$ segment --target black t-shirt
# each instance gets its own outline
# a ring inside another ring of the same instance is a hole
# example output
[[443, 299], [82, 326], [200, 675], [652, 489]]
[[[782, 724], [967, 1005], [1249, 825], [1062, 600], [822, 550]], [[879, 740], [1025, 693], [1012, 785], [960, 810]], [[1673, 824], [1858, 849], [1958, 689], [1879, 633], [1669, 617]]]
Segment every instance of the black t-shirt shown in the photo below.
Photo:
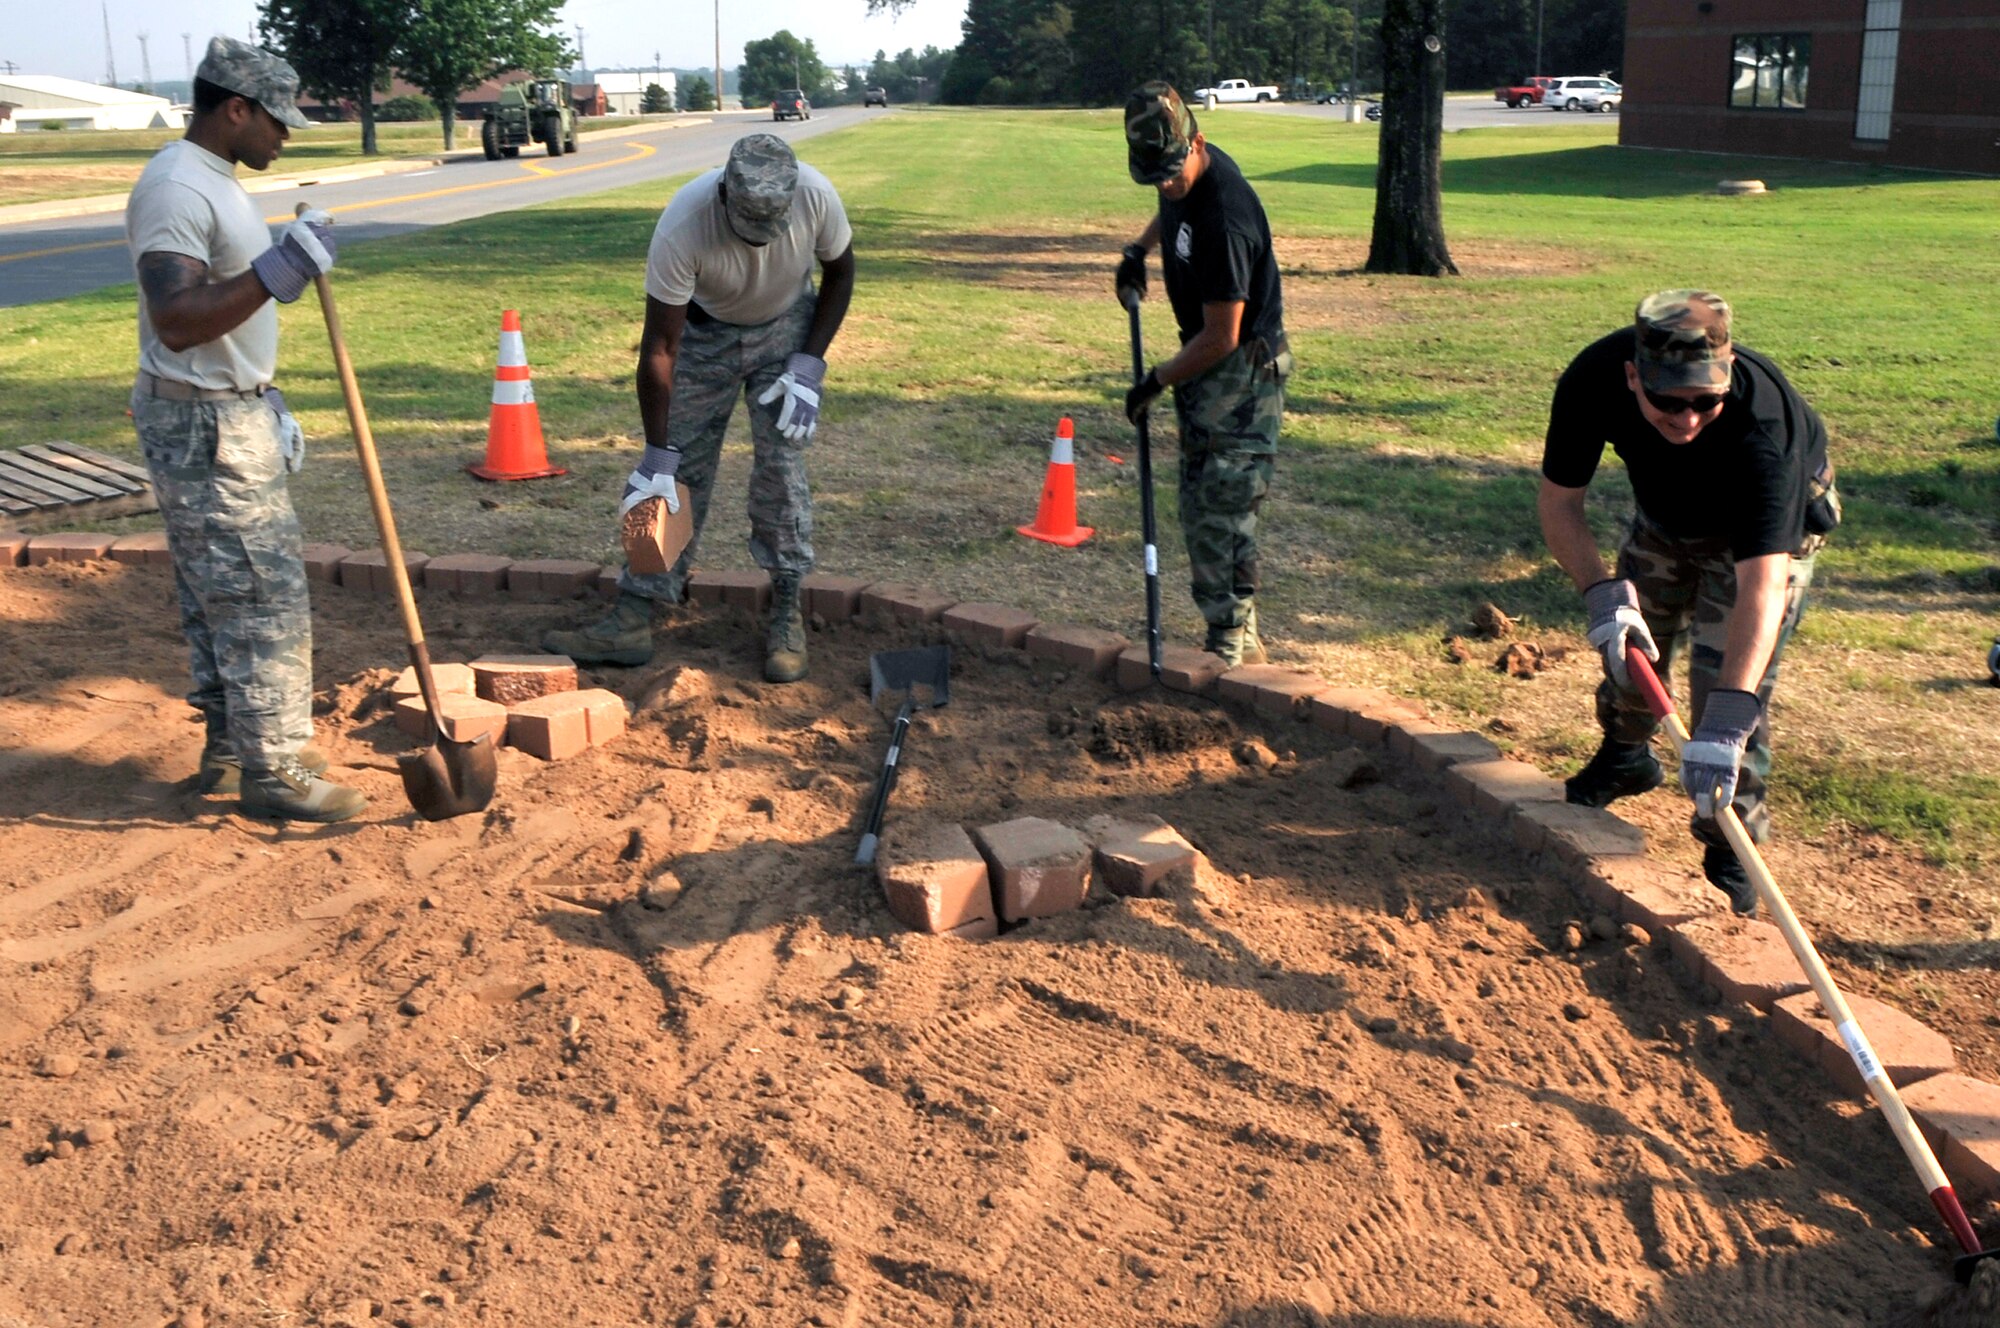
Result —
[[1668, 534], [1688, 539], [1725, 538], [1737, 559], [1795, 551], [1804, 539], [1809, 482], [1827, 459], [1827, 435], [1822, 421], [1769, 359], [1738, 344], [1735, 348], [1735, 372], [1721, 415], [1686, 446], [1671, 444], [1645, 419], [1625, 379], [1624, 365], [1634, 357], [1634, 330], [1628, 326], [1601, 338], [1580, 352], [1561, 376], [1553, 399], [1542, 467], [1542, 476], [1558, 486], [1581, 489], [1591, 481], [1607, 441], [1626, 465], [1640, 512]]
[[1239, 333], [1241, 343], [1260, 336], [1275, 343], [1283, 324], [1279, 277], [1273, 252], [1269, 225], [1260, 201], [1232, 159], [1219, 148], [1208, 145], [1209, 166], [1181, 200], [1160, 199], [1159, 216], [1165, 283], [1183, 344], [1202, 329], [1204, 303], [1243, 301], [1246, 305]]

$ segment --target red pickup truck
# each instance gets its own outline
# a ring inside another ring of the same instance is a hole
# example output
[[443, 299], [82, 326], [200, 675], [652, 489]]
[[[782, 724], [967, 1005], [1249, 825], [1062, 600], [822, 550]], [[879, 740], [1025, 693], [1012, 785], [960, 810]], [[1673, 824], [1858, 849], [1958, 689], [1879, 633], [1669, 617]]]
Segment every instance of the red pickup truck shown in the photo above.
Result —
[[1494, 94], [1496, 100], [1503, 102], [1510, 108], [1541, 104], [1546, 88], [1556, 80], [1545, 76], [1532, 76], [1519, 85], [1497, 87]]

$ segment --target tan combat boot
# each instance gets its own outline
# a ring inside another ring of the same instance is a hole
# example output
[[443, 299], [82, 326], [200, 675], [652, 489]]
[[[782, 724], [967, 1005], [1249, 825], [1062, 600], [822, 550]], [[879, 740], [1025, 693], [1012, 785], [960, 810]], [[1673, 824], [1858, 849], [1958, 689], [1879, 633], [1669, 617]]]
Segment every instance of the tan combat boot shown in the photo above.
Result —
[[551, 630], [543, 635], [542, 644], [549, 653], [565, 655], [577, 663], [634, 666], [647, 663], [653, 655], [653, 602], [645, 597], [621, 590], [609, 614], [601, 619], [574, 630]]
[[773, 593], [766, 644], [765, 678], [771, 682], [786, 683], [801, 680], [807, 673], [806, 633], [801, 601], [800, 578], [794, 574], [780, 574], [773, 577]]
[[[202, 753], [196, 790], [203, 795], [222, 797], [240, 796], [242, 785], [242, 764], [234, 751], [224, 739], [211, 738]], [[320, 775], [329, 768], [330, 760], [324, 751], [309, 742], [295, 754], [295, 759], [311, 774]]]
[[1232, 668], [1247, 664], [1261, 664], [1269, 661], [1257, 632], [1254, 604], [1249, 607], [1244, 623], [1234, 627], [1210, 624], [1203, 650], [1216, 655]]
[[244, 814], [264, 819], [333, 822], [353, 817], [365, 808], [368, 800], [358, 790], [316, 777], [294, 758], [288, 758], [269, 771], [244, 774], [239, 808]]

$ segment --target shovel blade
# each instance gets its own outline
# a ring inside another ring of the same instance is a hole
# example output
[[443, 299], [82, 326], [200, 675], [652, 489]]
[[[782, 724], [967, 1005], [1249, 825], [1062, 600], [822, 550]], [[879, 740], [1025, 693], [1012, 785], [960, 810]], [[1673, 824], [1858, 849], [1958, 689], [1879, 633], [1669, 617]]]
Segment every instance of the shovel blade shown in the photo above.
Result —
[[400, 755], [398, 764], [407, 799], [420, 816], [432, 822], [483, 810], [492, 801], [497, 785], [497, 763], [490, 734], [471, 742], [456, 741], [440, 735], [433, 744], [417, 752]]

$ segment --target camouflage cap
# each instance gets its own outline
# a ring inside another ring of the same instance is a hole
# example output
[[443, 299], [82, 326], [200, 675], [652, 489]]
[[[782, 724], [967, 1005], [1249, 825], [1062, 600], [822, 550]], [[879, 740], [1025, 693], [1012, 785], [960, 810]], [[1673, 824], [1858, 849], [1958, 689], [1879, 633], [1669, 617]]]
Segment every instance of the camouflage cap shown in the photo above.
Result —
[[1172, 85], [1158, 80], [1143, 84], [1128, 97], [1125, 114], [1129, 169], [1136, 184], [1157, 185], [1178, 174], [1188, 155], [1198, 127], [1194, 116]]
[[728, 221], [739, 236], [752, 244], [769, 243], [782, 235], [788, 223], [798, 178], [798, 163], [791, 147], [783, 140], [767, 132], [744, 136], [732, 146], [723, 174]]
[[305, 128], [310, 122], [297, 110], [298, 76], [292, 65], [273, 53], [229, 37], [219, 35], [212, 38], [194, 76], [258, 103], [275, 119], [290, 128]]
[[1657, 292], [1641, 300], [1635, 312], [1636, 347], [1635, 362], [1643, 386], [1656, 392], [1688, 387], [1726, 390], [1732, 378], [1731, 310], [1725, 300], [1710, 291], [1684, 289]]

